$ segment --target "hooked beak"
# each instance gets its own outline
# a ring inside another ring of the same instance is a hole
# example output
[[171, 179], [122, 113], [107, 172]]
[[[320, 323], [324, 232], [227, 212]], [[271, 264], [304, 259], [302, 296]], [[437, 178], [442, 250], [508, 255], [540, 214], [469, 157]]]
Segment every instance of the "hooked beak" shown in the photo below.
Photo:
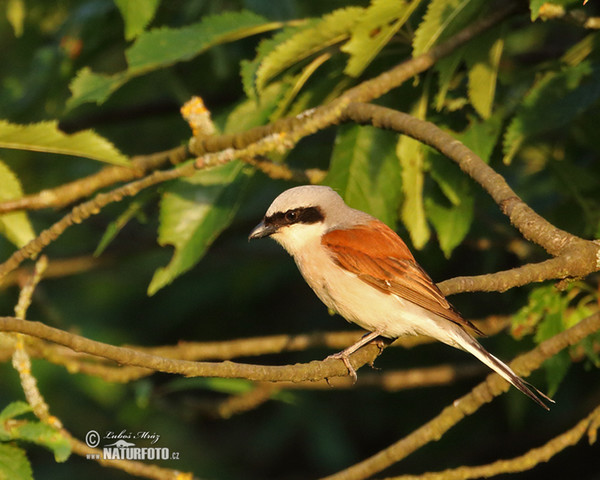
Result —
[[272, 225], [266, 225], [263, 219], [251, 232], [247, 240], [249, 240], [266, 237], [271, 235], [277, 231], [276, 227]]

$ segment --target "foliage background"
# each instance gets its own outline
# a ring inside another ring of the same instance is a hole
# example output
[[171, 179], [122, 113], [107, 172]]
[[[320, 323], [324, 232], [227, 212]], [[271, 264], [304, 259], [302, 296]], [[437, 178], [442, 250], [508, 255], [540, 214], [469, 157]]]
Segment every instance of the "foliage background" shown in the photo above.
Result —
[[[240, 80], [240, 62], [255, 59], [257, 47], [279, 29], [216, 45], [133, 78], [100, 103], [86, 102], [72, 90], [83, 69], [112, 76], [127, 68], [124, 53], [141, 31], [169, 27], [176, 31], [224, 12], [250, 11], [273, 23], [317, 17], [349, 5], [367, 7], [370, 2], [306, 2], [286, 0], [131, 2], [139, 6], [128, 18], [123, 2], [104, 0], [48, 2], [10, 0], [0, 16], [0, 117], [18, 125], [56, 119], [67, 134], [91, 128], [129, 156], [150, 154], [186, 143], [191, 133], [178, 108], [193, 95], [201, 95], [219, 128], [240, 131], [273, 118], [301, 69], [322, 52], [332, 56], [289, 102], [285, 115], [316, 106], [350, 86], [390, 68], [411, 55], [411, 39], [427, 10], [427, 2], [417, 5], [413, 16], [360, 75], [344, 75], [348, 57], [336, 43], [255, 83], [260, 102], [249, 104], [246, 96], [256, 94]], [[247, 236], [276, 194], [294, 184], [247, 170], [242, 195], [219, 197], [228, 216], [237, 201], [240, 207], [197, 265], [162, 288], [148, 289], [156, 270], [170, 262], [174, 249], [157, 244], [157, 235], [174, 212], [165, 206], [170, 194], [191, 200], [198, 190], [177, 180], [113, 205], [71, 229], [44, 251], [51, 260], [77, 259], [83, 271], [41, 281], [27, 317], [107, 343], [148, 346], [353, 328], [338, 317], [331, 317], [301, 279], [294, 264], [274, 242], [247, 243]], [[566, 4], [568, 14], [545, 20], [532, 17], [541, 2], [522, 2], [524, 11], [467, 46], [455, 71], [445, 62], [379, 99], [384, 105], [418, 115], [454, 132], [489, 161], [528, 205], [556, 226], [584, 238], [600, 237], [600, 169], [597, 130], [599, 123], [598, 34], [576, 21], [579, 13], [591, 17], [600, 14], [597, 3], [592, 0], [586, 6]], [[52, 412], [77, 439], [91, 431], [145, 430], [161, 434], [160, 445], [181, 453], [181, 460], [163, 464], [205, 478], [312, 478], [332, 473], [371, 455], [419, 426], [476, 384], [473, 378], [442, 386], [385, 392], [378, 388], [282, 391], [257, 408], [223, 420], [213, 415], [216, 402], [250, 387], [248, 381], [229, 379], [189, 379], [159, 373], [127, 384], [112, 383], [36, 359], [32, 370]], [[544, 251], [524, 241], [489, 197], [436, 154], [403, 144], [405, 155], [422, 155], [426, 172], [423, 193], [411, 189], [421, 176], [395, 157], [396, 139], [392, 134], [346, 126], [327, 129], [305, 139], [293, 151], [271, 157], [299, 169], [332, 167], [325, 181], [341, 189], [356, 207], [370, 208], [391, 223], [416, 251], [417, 259], [436, 281], [462, 275], [479, 275], [545, 259]], [[567, 367], [568, 363], [533, 374], [531, 382], [544, 390], [554, 387], [557, 403], [548, 414], [513, 389], [386, 474], [420, 473], [516, 456], [567, 429], [599, 402], [600, 383], [593, 355]], [[26, 195], [55, 187], [98, 171], [104, 165], [89, 159], [3, 148], [0, 159], [17, 176]], [[128, 478], [125, 474], [75, 456], [59, 464], [46, 449], [26, 447], [35, 478]], [[597, 448], [581, 443], [544, 464], [512, 478], [599, 478]], [[470, 293], [451, 298], [467, 319], [513, 314], [526, 305], [535, 285], [500, 293]], [[474, 362], [462, 353], [434, 343], [410, 349], [388, 348], [375, 364], [382, 370]], [[483, 340], [486, 348], [506, 360], [534, 346], [532, 334], [517, 340], [505, 332]], [[0, 366], [0, 407], [23, 397], [19, 379], [8, 360]], [[238, 360], [276, 365], [323, 359], [330, 350], [313, 350]], [[496, 71], [476, 72], [477, 46], [495, 46], [501, 37], [503, 44]], [[128, 207], [134, 209], [131, 218], [101, 255], [91, 257], [106, 230]], [[36, 233], [48, 227], [69, 210], [49, 208], [27, 215]], [[0, 310], [9, 316], [19, 296], [17, 285], [5, 284], [0, 291]], [[482, 2], [469, 2], [474, 15], [462, 10], [465, 25], [485, 11]], [[11, 241], [0, 237], [0, 254], [2, 261], [16, 249]], [[597, 277], [589, 277], [582, 291], [597, 293]], [[541, 314], [550, 307], [532, 297], [532, 309]], [[476, 89], [481, 83], [492, 87], [492, 97]], [[369, 175], [370, 162], [378, 162], [381, 171]], [[552, 298], [560, 294], [552, 288], [544, 292]]]

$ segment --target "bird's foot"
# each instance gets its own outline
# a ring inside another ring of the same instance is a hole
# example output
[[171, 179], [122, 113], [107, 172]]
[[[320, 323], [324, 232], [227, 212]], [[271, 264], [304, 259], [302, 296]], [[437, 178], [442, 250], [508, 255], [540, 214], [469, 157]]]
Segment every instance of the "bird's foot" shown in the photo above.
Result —
[[357, 380], [357, 375], [356, 371], [349, 361], [349, 355], [346, 351], [342, 351], [337, 353], [330, 355], [324, 359], [326, 360], [335, 359], [342, 360], [344, 364], [348, 371], [348, 374], [353, 378], [353, 385]]

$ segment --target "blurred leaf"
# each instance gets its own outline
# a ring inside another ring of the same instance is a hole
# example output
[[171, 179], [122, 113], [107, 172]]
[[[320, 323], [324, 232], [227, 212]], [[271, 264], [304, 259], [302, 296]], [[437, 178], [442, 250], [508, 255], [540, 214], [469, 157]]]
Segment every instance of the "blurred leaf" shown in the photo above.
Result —
[[157, 269], [148, 288], [148, 294], [152, 295], [191, 268], [201, 259], [210, 245], [231, 222], [244, 197], [245, 190], [252, 171], [239, 161], [234, 161], [225, 165], [200, 171], [190, 178], [173, 181], [167, 188], [161, 201], [159, 234], [158, 241], [161, 246], [172, 245], [176, 248], [174, 254], [168, 266]]
[[127, 166], [129, 162], [127, 158], [116, 149], [113, 144], [101, 136], [90, 130], [70, 134], [66, 134], [59, 130], [57, 121], [49, 121], [26, 125], [12, 124], [4, 120], [0, 120], [0, 148], [4, 148], [69, 155], [87, 158], [117, 165]]
[[60, 431], [46, 423], [37, 421], [35, 422], [24, 422], [15, 427], [10, 429], [13, 440], [21, 440], [31, 442], [47, 448], [52, 451], [57, 462], [63, 462], [67, 460], [71, 452], [71, 447], [69, 441]]
[[94, 258], [100, 256], [108, 246], [133, 217], [141, 217], [143, 208], [146, 203], [146, 199], [142, 198], [144, 195], [138, 195], [117, 218], [108, 225], [96, 249], [93, 254]]
[[20, 448], [8, 444], [0, 443], [0, 480], [33, 480], [33, 473], [29, 462], [24, 451]]
[[[19, 248], [23, 246], [36, 237], [35, 233], [26, 212], [22, 211], [7, 213], [0, 216], [0, 234], [4, 235], [7, 239]], [[21, 198], [23, 195], [22, 187], [18, 178], [6, 164], [0, 160], [0, 202]]]
[[163, 27], [142, 33], [126, 52], [128, 70], [111, 76], [94, 73], [87, 67], [78, 72], [77, 76], [70, 86], [72, 95], [67, 104], [70, 109], [87, 102], [102, 103], [116, 90], [130, 79], [157, 69], [166, 67], [178, 62], [192, 59], [212, 46], [233, 41], [280, 27], [281, 23], [267, 23], [263, 17], [248, 11], [228, 12], [219, 15], [205, 16], [202, 21], [192, 25], [176, 29]]
[[577, 65], [565, 69], [558, 73], [550, 72], [532, 88], [526, 97], [506, 130], [503, 149], [505, 163], [510, 163], [525, 140], [534, 135], [552, 130], [568, 124], [576, 117], [593, 106], [600, 96], [600, 68], [594, 67], [587, 60]]
[[530, 0], [531, 20], [534, 21], [539, 17], [540, 13], [540, 8], [545, 4], [562, 6], [582, 4], [583, 0]]
[[260, 95], [268, 81], [289, 67], [322, 50], [346, 39], [355, 25], [359, 22], [365, 10], [359, 7], [346, 7], [325, 15], [317, 22], [301, 29], [289, 38], [270, 51], [262, 60], [256, 71], [256, 88]]
[[372, 0], [370, 5], [363, 14], [361, 20], [352, 31], [350, 40], [342, 46], [341, 50], [351, 55], [343, 72], [353, 77], [358, 77], [397, 32], [406, 22], [421, 0], [414, 0], [409, 4], [404, 0], [392, 2], [385, 0]]
[[350, 206], [364, 211], [378, 218], [392, 228], [396, 225], [401, 195], [401, 175], [399, 162], [395, 154], [397, 134], [369, 126], [348, 125], [339, 127], [328, 173], [323, 183], [332, 187], [341, 195]]
[[27, 403], [23, 401], [13, 401], [4, 408], [0, 413], [0, 431], [5, 432], [4, 427], [4, 422], [15, 417], [31, 412], [32, 410], [31, 406]]
[[443, 108], [445, 103], [447, 93], [450, 89], [450, 85], [457, 70], [463, 59], [465, 51], [465, 46], [456, 50], [449, 55], [437, 61], [434, 67], [438, 74], [438, 91], [436, 97], [436, 110], [440, 112]]
[[125, 25], [125, 36], [126, 40], [132, 40], [143, 32], [146, 27], [153, 19], [160, 0], [114, 0], [122, 15]]
[[442, 40], [447, 38], [460, 30], [465, 26], [481, 11], [482, 7], [488, 3], [486, 0], [433, 0], [429, 3], [427, 11], [422, 21], [419, 25], [415, 33], [413, 43], [413, 56], [415, 57], [424, 53]]
[[24, 0], [8, 0], [6, 7], [6, 17], [14, 31], [15, 37], [21, 37], [23, 33], [23, 29], [25, 16], [25, 9]]
[[491, 116], [493, 103], [495, 94], [498, 71], [504, 45], [503, 35], [498, 36], [498, 30], [494, 29], [485, 35], [479, 37], [477, 41], [468, 43], [464, 57], [468, 68], [468, 94], [470, 102], [478, 113], [485, 119]]

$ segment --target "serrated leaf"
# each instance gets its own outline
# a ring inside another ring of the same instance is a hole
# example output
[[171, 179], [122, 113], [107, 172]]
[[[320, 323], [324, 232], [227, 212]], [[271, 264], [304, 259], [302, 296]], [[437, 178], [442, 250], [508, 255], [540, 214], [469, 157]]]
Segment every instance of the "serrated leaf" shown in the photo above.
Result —
[[358, 24], [352, 31], [350, 40], [342, 46], [341, 50], [349, 54], [350, 58], [344, 71], [347, 75], [358, 77], [382, 49], [405, 23], [421, 0], [413, 0], [409, 5], [406, 1], [372, 0]]
[[576, 117], [593, 106], [600, 97], [600, 68], [594, 68], [587, 60], [577, 65], [567, 68], [561, 72], [548, 74], [532, 88], [523, 101], [515, 116], [506, 130], [503, 143], [504, 163], [510, 163], [522, 145], [529, 137], [558, 128], [571, 122]]
[[241, 202], [252, 171], [239, 161], [235, 161], [222, 166], [200, 171], [190, 178], [174, 181], [164, 192], [160, 207], [159, 245], [172, 245], [176, 249], [168, 266], [157, 269], [148, 288], [148, 294], [152, 295], [171, 282], [180, 275], [189, 270], [201, 259], [210, 245], [231, 222]]
[[22, 449], [15, 446], [3, 443], [0, 443], [0, 480], [33, 480], [33, 473], [29, 462], [24, 451]]
[[364, 8], [356, 7], [347, 7], [323, 16], [319, 21], [308, 27], [303, 28], [287, 40], [281, 43], [264, 58], [256, 71], [256, 88], [260, 95], [268, 81], [289, 67], [326, 48], [348, 38], [352, 29], [359, 21], [364, 12]]
[[371, 126], [350, 125], [339, 127], [328, 173], [323, 183], [335, 189], [351, 207], [365, 211], [378, 218], [392, 228], [396, 226], [402, 189], [400, 166], [395, 153], [397, 135]]
[[[243, 60], [240, 65], [240, 72], [244, 91], [248, 97], [253, 99], [258, 96], [255, 83], [256, 79], [256, 73], [264, 58], [276, 49], [280, 44], [285, 42], [299, 31], [299, 27], [287, 27], [275, 34], [272, 38], [264, 39], [258, 45], [255, 58], [251, 61]], [[308, 28], [317, 21], [312, 20], [302, 26], [302, 29]]]
[[459, 203], [454, 205], [446, 206], [436, 202], [433, 198], [427, 198], [425, 203], [427, 216], [435, 228], [440, 246], [446, 258], [450, 258], [453, 250], [463, 241], [469, 230], [473, 220], [474, 200], [471, 193], [469, 192], [462, 196]]
[[[19, 212], [13, 212], [0, 215], [0, 234], [4, 235], [8, 240], [19, 248], [23, 246], [36, 237], [35, 233], [27, 215], [23, 210]], [[0, 188], [0, 202], [16, 199], [24, 196], [20, 182], [17, 177], [4, 162], [0, 161], [0, 184], [3, 188]]]
[[424, 53], [442, 40], [447, 38], [460, 30], [470, 22], [479, 13], [486, 4], [490, 4], [485, 0], [432, 0], [423, 19], [415, 33], [413, 43], [413, 55], [415, 57]]
[[69, 86], [71, 92], [71, 96], [67, 101], [67, 109], [73, 109], [82, 104], [90, 102], [95, 102], [100, 105], [107, 100], [110, 95], [129, 80], [124, 72], [112, 75], [101, 74], [92, 72], [89, 67], [85, 67], [78, 71], [75, 77]]
[[470, 42], [466, 49], [465, 58], [468, 69], [468, 95], [470, 102], [482, 118], [486, 119], [491, 116], [494, 97], [496, 89], [497, 76], [504, 45], [504, 40], [502, 36], [498, 37], [498, 30], [495, 29], [480, 38], [475, 42]]
[[125, 36], [126, 40], [132, 40], [144, 31], [146, 27], [153, 19], [160, 1], [161, 0], [114, 0], [122, 15], [125, 25]]
[[218, 15], [206, 16], [198, 23], [180, 28], [161, 28], [142, 33], [131, 47], [126, 50], [128, 70], [110, 76], [94, 73], [87, 67], [78, 72], [77, 76], [70, 86], [72, 95], [67, 104], [70, 109], [87, 102], [103, 103], [115, 90], [134, 77], [187, 60], [191, 59], [215, 45], [230, 42], [266, 31], [282, 27], [278, 22], [268, 23], [265, 18], [249, 11], [240, 12], [228, 12]]
[[[0, 413], [0, 424], [5, 422], [5, 421], [32, 411], [31, 406], [27, 403], [23, 401], [13, 401], [6, 406]], [[0, 429], [2, 426], [0, 425]]]
[[13, 124], [0, 119], [0, 148], [4, 148], [69, 155], [87, 158], [117, 165], [127, 166], [129, 162], [127, 158], [115, 148], [113, 144], [101, 136], [90, 130], [70, 134], [66, 134], [59, 130], [57, 121], [48, 121], [26, 125]]

